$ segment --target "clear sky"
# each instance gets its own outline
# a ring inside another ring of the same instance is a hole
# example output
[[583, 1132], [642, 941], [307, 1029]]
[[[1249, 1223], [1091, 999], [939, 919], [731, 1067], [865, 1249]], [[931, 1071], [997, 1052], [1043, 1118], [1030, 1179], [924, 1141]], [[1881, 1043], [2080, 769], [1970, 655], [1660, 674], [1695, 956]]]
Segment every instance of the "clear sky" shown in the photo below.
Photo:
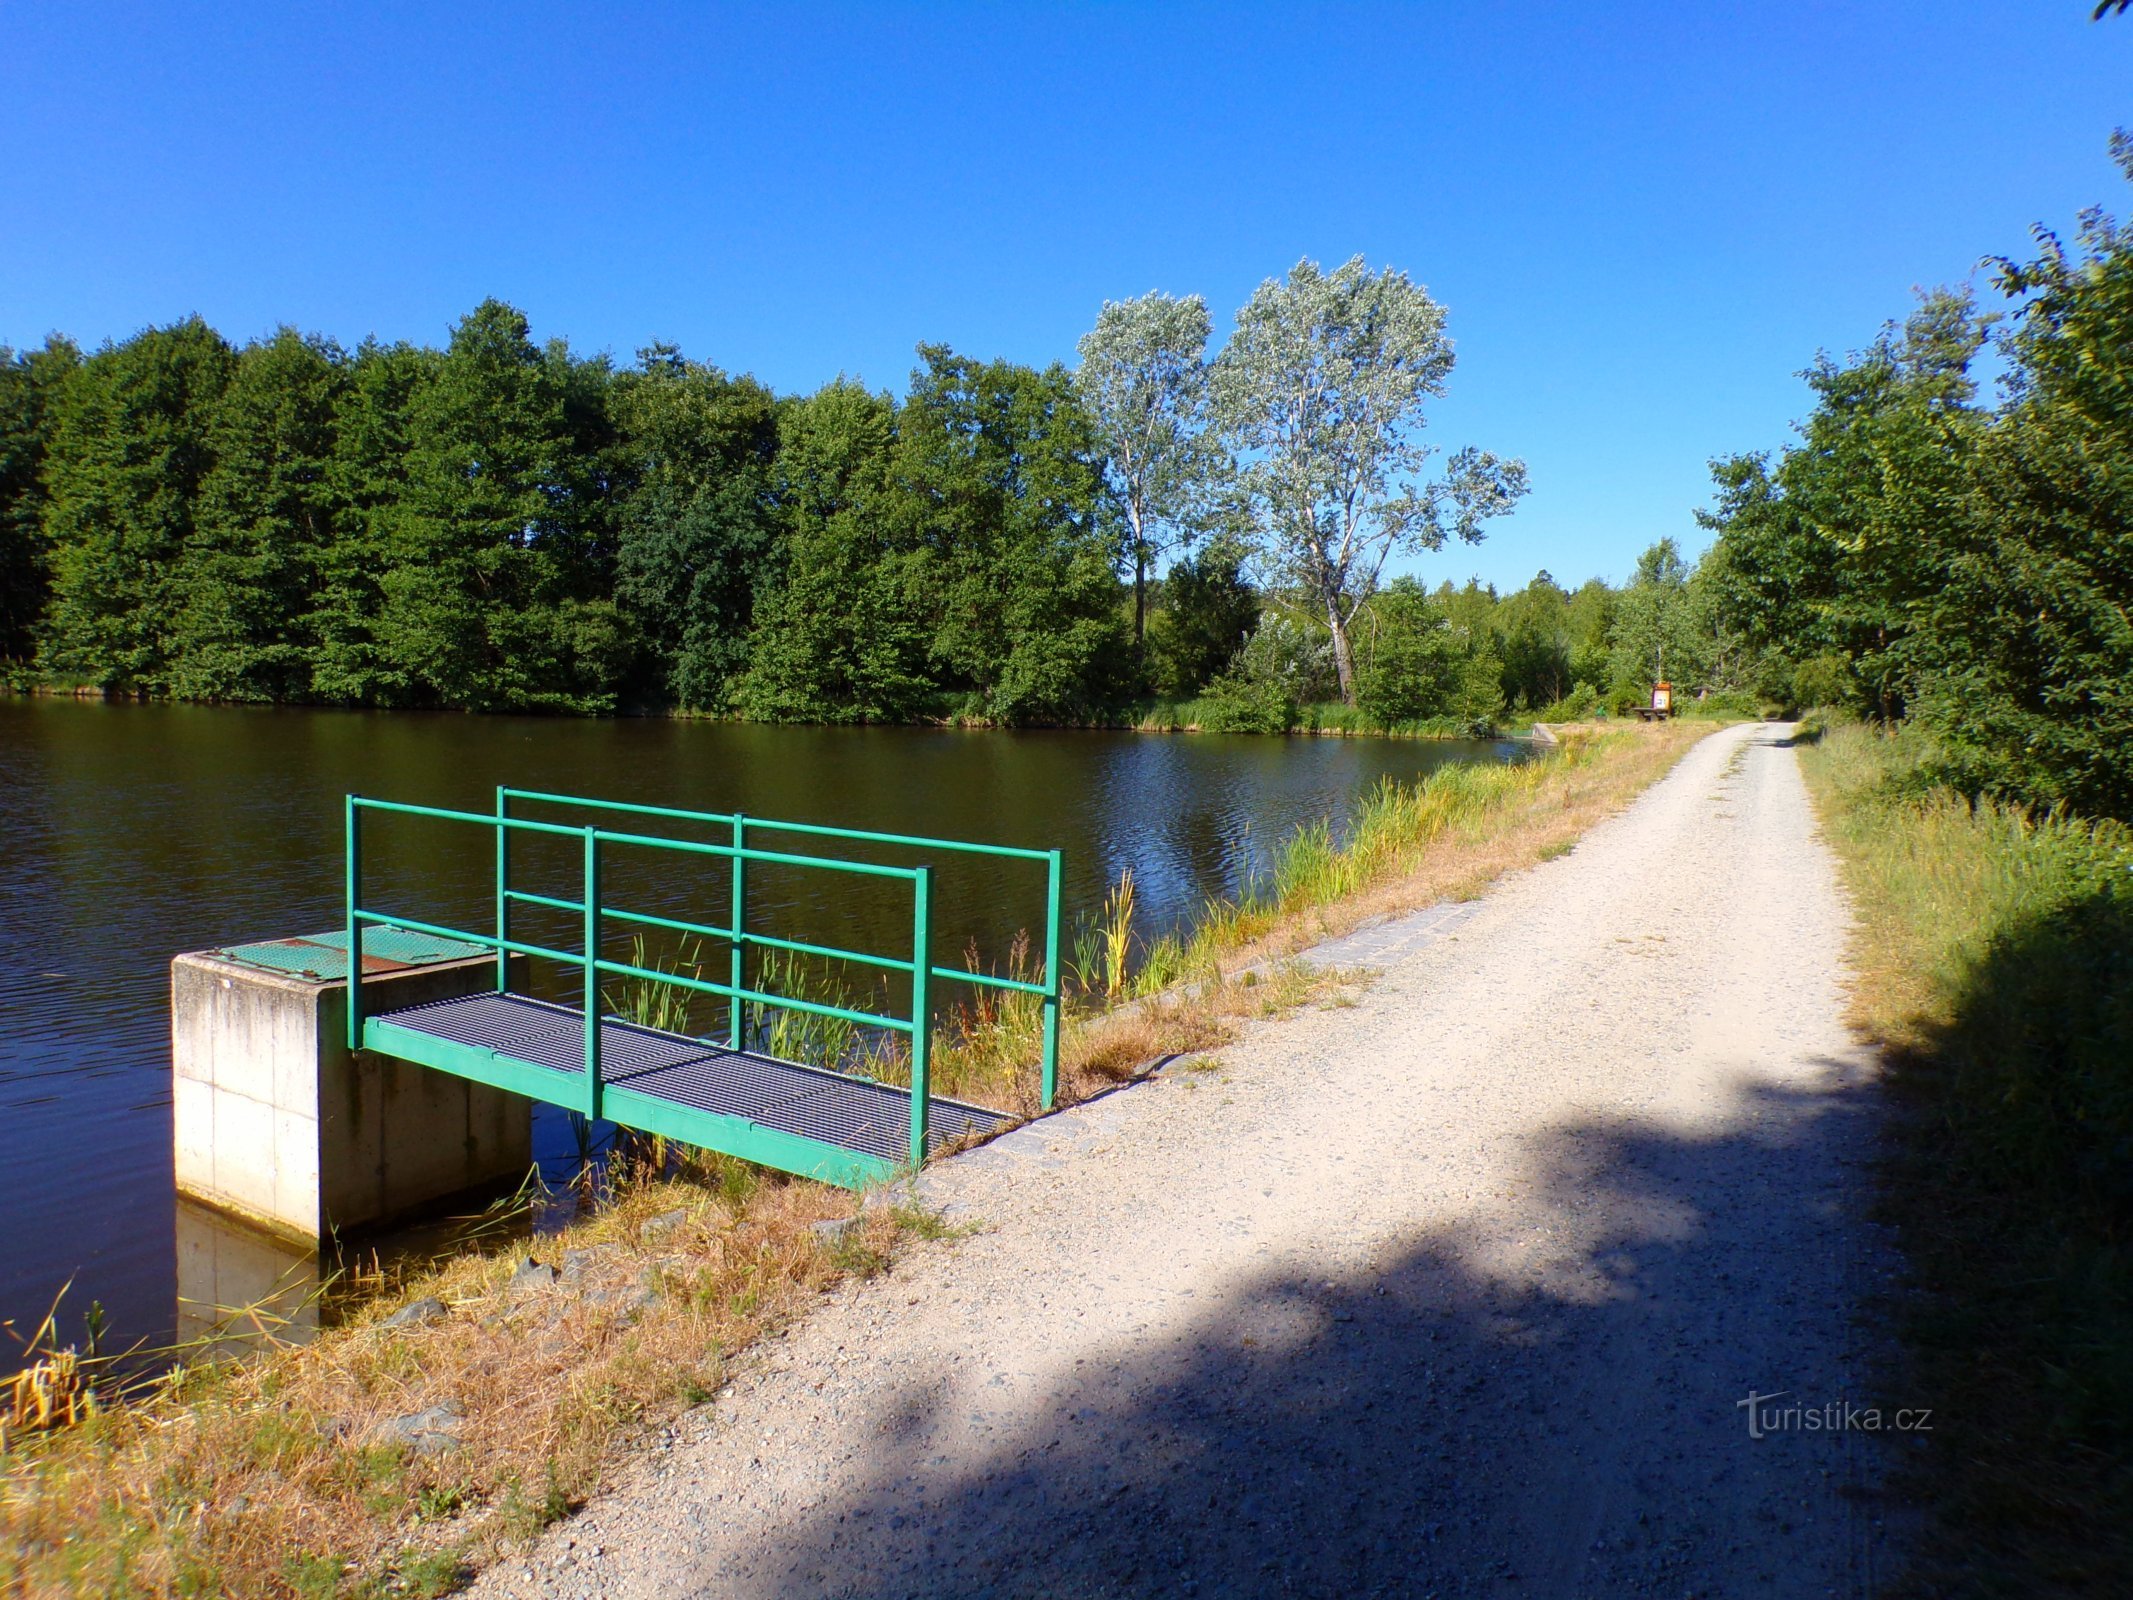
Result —
[[842, 372], [901, 389], [920, 340], [1037, 363], [1066, 359], [1102, 301], [1160, 288], [1207, 295], [1221, 331], [1256, 284], [1302, 257], [1399, 265], [1447, 305], [1460, 360], [1431, 434], [1527, 459], [1534, 492], [1481, 546], [1423, 558], [1425, 577], [1625, 576], [1643, 546], [1667, 533], [1696, 549], [1710, 455], [1779, 444], [1804, 405], [1795, 373], [1820, 349], [1857, 348], [1922, 285], [1965, 280], [1984, 254], [2024, 252], [2033, 221], [2069, 227], [2081, 206], [2133, 207], [2105, 152], [2112, 126], [2133, 123], [2133, 17], [2090, 23], [2090, 3], [1626, 4], [1184, 7], [1071, 4], [865, 7], [57, 4], [0, 1], [0, 340], [20, 345], [61, 330], [90, 345], [195, 311], [240, 340], [287, 322], [342, 338], [444, 340], [451, 322], [488, 294], [515, 302], [546, 336], [625, 359], [655, 337], [784, 390], [808, 390]]

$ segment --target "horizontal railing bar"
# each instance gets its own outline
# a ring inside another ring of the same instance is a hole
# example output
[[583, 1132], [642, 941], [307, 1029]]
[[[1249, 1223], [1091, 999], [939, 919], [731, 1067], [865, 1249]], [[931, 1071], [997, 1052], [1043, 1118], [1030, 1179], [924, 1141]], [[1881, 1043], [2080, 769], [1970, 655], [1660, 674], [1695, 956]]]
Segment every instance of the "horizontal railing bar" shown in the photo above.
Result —
[[1041, 984], [971, 972], [966, 969], [936, 967], [930, 969], [932, 977], [984, 987], [1003, 989], [1046, 997], [1050, 995], [1049, 987]]
[[483, 826], [581, 838], [586, 830], [566, 825], [515, 818], [499, 818], [492, 814], [468, 812], [351, 796], [351, 803], [358, 808], [435, 819], [477, 823]]
[[830, 959], [854, 961], [886, 970], [908, 973], [914, 969], [914, 961], [849, 951], [761, 934], [743, 934], [743, 943], [790, 952], [808, 954]]
[[[770, 936], [743, 932], [738, 938], [744, 944], [865, 964], [886, 970], [908, 973], [913, 969], [912, 961]], [[729, 929], [604, 906], [599, 914], [606, 918], [730, 942], [736, 937]], [[506, 890], [508, 898], [572, 913], [582, 913], [583, 903], [521, 891]]]
[[603, 907], [600, 914], [604, 918], [657, 927], [673, 931], [731, 942], [733, 937], [731, 930], [643, 913]]
[[[811, 856], [608, 831], [592, 830], [601, 842], [843, 872], [860, 875], [916, 881], [918, 869]], [[504, 828], [583, 838], [588, 830], [556, 824], [350, 796], [352, 804], [359, 808], [435, 819], [468, 822], [491, 828]]]
[[915, 1025], [908, 1019], [857, 1011], [847, 1008], [718, 983], [711, 980], [690, 978], [624, 963], [603, 960], [596, 963], [596, 970], [614, 975], [632, 977], [765, 1004], [775, 1009], [796, 1010], [833, 1017], [867, 1026], [877, 1026], [908, 1033], [913, 1031]]
[[547, 907], [555, 910], [582, 913], [583, 903], [579, 900], [568, 900], [532, 892], [506, 889], [505, 896], [507, 900]]
[[[845, 872], [861, 875], [916, 881], [918, 869], [795, 854], [599, 830], [593, 830], [602, 843], [645, 847], [755, 862], [765, 862]], [[564, 830], [582, 834], [585, 830]]]
[[[777, 1009], [799, 1010], [908, 1033], [914, 1028], [909, 1019], [866, 1012], [759, 991], [632, 965], [602, 960], [595, 963], [595, 970], [613, 975], [627, 976], [765, 1004]], [[357, 910], [358, 920], [510, 951], [584, 967], [584, 956], [485, 934], [479, 934], [383, 913]]]
[[[934, 848], [1034, 860], [1048, 860], [1048, 852], [1029, 848], [861, 830], [743, 816], [744, 825], [751, 831], [779, 831], [921, 848]], [[736, 815], [600, 800], [533, 791], [506, 789], [505, 796], [536, 802], [728, 825], [733, 823]]]
[[388, 926], [479, 945], [489, 949], [501, 948], [514, 953], [549, 959], [575, 966], [583, 966], [583, 954], [560, 951], [519, 941], [499, 938], [493, 934], [484, 934], [450, 928], [397, 915], [359, 909], [354, 913], [357, 921]]
[[1029, 848], [859, 830], [849, 830], [820, 825], [796, 823], [764, 823], [750, 817], [747, 821], [750, 829], [764, 829], [920, 848], [939, 849], [1040, 861], [1048, 861], [1048, 852]]

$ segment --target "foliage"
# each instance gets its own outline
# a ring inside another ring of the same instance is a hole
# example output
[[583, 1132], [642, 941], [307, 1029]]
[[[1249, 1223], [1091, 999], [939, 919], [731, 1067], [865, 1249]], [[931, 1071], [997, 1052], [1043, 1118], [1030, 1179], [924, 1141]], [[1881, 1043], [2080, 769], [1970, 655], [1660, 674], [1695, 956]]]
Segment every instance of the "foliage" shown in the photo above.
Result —
[[1296, 726], [1300, 711], [1296, 698], [1279, 677], [1254, 677], [1245, 672], [1224, 674], [1211, 681], [1197, 703], [1201, 728], [1210, 732], [1271, 734], [1287, 732]]
[[235, 352], [198, 317], [96, 351], [52, 393], [43, 475], [45, 535], [51, 562], [51, 593], [42, 628], [42, 664], [119, 691], [166, 691], [172, 687], [172, 654], [183, 597], [183, 568], [210, 463], [209, 423], [235, 366]]
[[24, 662], [33, 654], [36, 627], [45, 604], [49, 585], [49, 550], [44, 518], [46, 497], [43, 479], [50, 401], [58, 384], [80, 364], [79, 352], [72, 344], [55, 337], [42, 350], [17, 352], [0, 345], [0, 662]]
[[[1416, 430], [1450, 363], [1439, 307], [1400, 274], [1350, 263], [1328, 277], [1306, 262], [1247, 306], [1217, 385], [1204, 365], [1205, 303], [1159, 295], [1106, 305], [1077, 375], [926, 346], [902, 395], [843, 380], [787, 398], [658, 344], [624, 368], [536, 338], [520, 311], [492, 299], [462, 318], [444, 349], [370, 341], [352, 350], [289, 327], [235, 349], [196, 318], [104, 347], [84, 359], [66, 342], [0, 359], [0, 651], [8, 684], [54, 683], [202, 699], [577, 713], [670, 708], [780, 721], [1074, 723], [1116, 720], [1153, 689], [1179, 708], [1163, 723], [1257, 731], [1449, 731], [1611, 683], [1622, 630], [1643, 612], [1599, 579], [1568, 592], [1545, 572], [1511, 595], [1474, 583], [1435, 591], [1453, 642], [1423, 646], [1397, 623], [1408, 598], [1376, 592], [1389, 554], [1474, 536], [1523, 479], [1478, 457], [1427, 484]], [[1331, 608], [1309, 565], [1268, 560], [1299, 525], [1336, 531], [1346, 554]], [[1312, 407], [1268, 409], [1252, 386], [1284, 370], [1321, 386]], [[1214, 427], [1218, 387], [1231, 437], [1254, 445], [1248, 497]], [[1756, 663], [1788, 684], [1792, 666], [1766, 647]], [[1324, 423], [1324, 450], [1284, 431]], [[1370, 662], [1373, 710], [1354, 700]]]
[[1234, 542], [1219, 539], [1172, 566], [1159, 585], [1160, 608], [1150, 637], [1153, 673], [1159, 694], [1190, 697], [1226, 666], [1254, 631], [1260, 618], [1261, 599], [1243, 572], [1244, 551]]
[[[1718, 504], [1704, 519], [1720, 536], [1698, 576], [1709, 592], [1705, 636], [1737, 635], [1759, 658], [1752, 680], [1763, 691], [1813, 703], [1839, 697], [1885, 722], [1910, 714], [1938, 733], [1950, 777], [1969, 789], [2037, 805], [2067, 803], [2095, 814], [2133, 815], [2133, 488], [2133, 231], [2091, 210], [2073, 246], [2040, 229], [2035, 260], [1999, 262], [1999, 286], [2019, 303], [2012, 328], [2000, 335], [2005, 402], [1995, 410], [1979, 407], [1970, 370], [1992, 324], [1959, 292], [1928, 293], [1912, 316], [1844, 364], [1823, 358], [1806, 374], [1816, 402], [1798, 445], [1775, 459], [1747, 455], [1715, 464]], [[2133, 177], [2133, 146], [2121, 135], [2113, 150]]]
[[1105, 480], [1121, 516], [1124, 564], [1133, 573], [1135, 643], [1139, 647], [1145, 635], [1147, 584], [1164, 553], [1187, 546], [1207, 527], [1227, 466], [1208, 425], [1205, 350], [1212, 329], [1205, 299], [1197, 295], [1180, 297], [1154, 292], [1139, 298], [1104, 304], [1095, 327], [1077, 343], [1082, 362], [1074, 381], [1099, 443]]
[[1241, 482], [1259, 517], [1266, 561], [1308, 595], [1328, 627], [1343, 699], [1355, 702], [1356, 674], [1348, 627], [1393, 553], [1440, 549], [1449, 535], [1478, 541], [1484, 519], [1507, 512], [1525, 489], [1525, 466], [1468, 448], [1455, 454], [1444, 477], [1425, 483], [1422, 474], [1433, 451], [1418, 441], [1426, 402], [1442, 395], [1454, 360], [1442, 306], [1395, 268], [1371, 273], [1358, 255], [1328, 275], [1310, 260], [1299, 261], [1284, 281], [1266, 280], [1238, 314], [1236, 331], [1212, 367], [1215, 414], [1228, 443], [1248, 460]]
[[1372, 601], [1356, 699], [1362, 709], [1390, 725], [1446, 716], [1464, 724], [1491, 725], [1502, 706], [1503, 666], [1486, 634], [1477, 639], [1472, 629], [1454, 624], [1443, 608], [1411, 579], [1400, 579]]
[[760, 384], [687, 359], [672, 345], [656, 345], [639, 352], [638, 368], [616, 378], [612, 398], [621, 462], [617, 527], [615, 598], [639, 654], [633, 678], [640, 695], [691, 708], [723, 709], [731, 681], [746, 667], [757, 602], [771, 579], [776, 537], [774, 493], [779, 437], [775, 398]]

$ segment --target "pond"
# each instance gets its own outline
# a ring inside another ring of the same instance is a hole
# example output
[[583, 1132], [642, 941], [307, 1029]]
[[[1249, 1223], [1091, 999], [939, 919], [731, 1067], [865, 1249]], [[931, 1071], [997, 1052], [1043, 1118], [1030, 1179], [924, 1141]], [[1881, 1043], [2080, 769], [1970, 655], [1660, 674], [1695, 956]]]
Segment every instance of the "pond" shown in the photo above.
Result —
[[[77, 1337], [89, 1302], [102, 1303], [114, 1340], [163, 1342], [175, 1334], [179, 1251], [238, 1257], [257, 1244], [173, 1203], [167, 969], [178, 951], [322, 931], [341, 922], [341, 798], [346, 792], [489, 812], [496, 784], [714, 811], [1064, 850], [1066, 926], [1093, 915], [1123, 871], [1134, 872], [1143, 935], [1188, 927], [1208, 898], [1235, 893], [1299, 824], [1342, 819], [1381, 778], [1408, 780], [1444, 763], [1518, 759], [1513, 743], [887, 728], [780, 728], [680, 720], [577, 720], [174, 706], [0, 697], [0, 1142], [7, 1180], [0, 1202], [0, 1317], [27, 1334], [66, 1285], [62, 1336]], [[366, 902], [456, 926], [486, 928], [493, 861], [488, 832], [394, 819], [366, 838]], [[947, 952], [973, 944], [995, 964], [1019, 928], [1042, 934], [1042, 868], [960, 856], [937, 861], [937, 934]], [[851, 892], [848, 879], [792, 873], [750, 888], [765, 929], [842, 947], [892, 952], [909, 938], [909, 904]], [[719, 921], [672, 870], [609, 884], [607, 901]], [[536, 1120], [536, 1154], [558, 1161], [576, 1145], [546, 1112]]]

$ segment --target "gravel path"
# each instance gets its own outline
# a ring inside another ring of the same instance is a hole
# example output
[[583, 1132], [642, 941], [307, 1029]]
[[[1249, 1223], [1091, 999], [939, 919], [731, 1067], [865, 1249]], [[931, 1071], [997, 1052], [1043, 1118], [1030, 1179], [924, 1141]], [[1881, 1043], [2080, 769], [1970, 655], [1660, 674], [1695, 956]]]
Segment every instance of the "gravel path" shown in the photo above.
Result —
[[1865, 1399], [1872, 1347], [1854, 1322], [1887, 1263], [1861, 1214], [1872, 1109], [1869, 1067], [1838, 1021], [1845, 910], [1782, 727], [1715, 733], [1654, 789], [1564, 857], [1508, 880], [1455, 918], [1435, 910], [1363, 933], [1335, 953], [1384, 965], [1360, 999], [1259, 1026], [1208, 1070], [1174, 1070], [929, 1173], [928, 1193], [983, 1232], [917, 1248], [886, 1277], [839, 1291], [583, 1513], [480, 1581], [482, 1595], [736, 1596], [1233, 1595], [1816, 1596], [1870, 1594], [1888, 1557], [1875, 1499], [1877, 1440], [1861, 1432], [1750, 1431], [1740, 1402], [1753, 1390], [1807, 1408]]

